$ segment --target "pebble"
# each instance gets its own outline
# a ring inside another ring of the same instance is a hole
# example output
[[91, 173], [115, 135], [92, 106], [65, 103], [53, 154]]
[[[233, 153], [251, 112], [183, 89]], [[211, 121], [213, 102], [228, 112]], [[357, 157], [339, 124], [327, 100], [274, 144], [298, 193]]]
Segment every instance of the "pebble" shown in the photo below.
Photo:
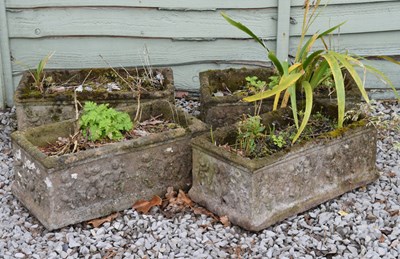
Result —
[[[290, 218], [257, 233], [251, 233], [236, 226], [225, 228], [220, 224], [214, 222], [212, 218], [187, 213], [179, 213], [168, 218], [158, 210], [153, 211], [148, 215], [139, 214], [133, 210], [124, 210], [117, 219], [96, 229], [87, 224], [78, 224], [55, 231], [49, 232], [11, 195], [11, 185], [13, 176], [10, 134], [16, 128], [14, 108], [0, 112], [0, 258], [104, 258], [108, 256], [115, 258], [323, 258], [400, 258], [400, 217], [393, 212], [400, 211], [400, 150], [393, 147], [400, 142], [400, 132], [396, 130], [396, 124], [392, 125], [400, 115], [400, 103], [391, 103], [373, 102], [371, 114], [381, 116], [377, 149], [377, 166], [381, 175], [380, 179], [364, 188], [360, 188], [318, 206], [302, 214]], [[187, 100], [180, 98], [176, 104], [192, 114], [198, 115], [199, 104], [194, 100]], [[338, 214], [340, 210], [347, 211], [348, 215], [343, 217]]]

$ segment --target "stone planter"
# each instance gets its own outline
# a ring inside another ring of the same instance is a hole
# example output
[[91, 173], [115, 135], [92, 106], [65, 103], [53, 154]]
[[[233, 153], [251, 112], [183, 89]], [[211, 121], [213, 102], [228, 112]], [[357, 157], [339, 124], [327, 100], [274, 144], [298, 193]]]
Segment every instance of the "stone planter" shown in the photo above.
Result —
[[15, 179], [11, 189], [13, 193], [46, 228], [50, 230], [110, 214], [110, 213], [130, 208], [134, 202], [140, 199], [149, 199], [154, 195], [163, 195], [169, 186], [187, 190], [191, 183], [191, 148], [189, 143], [192, 136], [206, 130], [205, 124], [193, 117], [187, 115], [181, 110], [176, 110], [172, 105], [165, 101], [154, 101], [143, 105], [143, 119], [162, 114], [166, 117], [172, 119], [184, 127], [165, 132], [111, 144], [77, 153], [50, 157], [39, 151], [38, 147], [54, 141], [61, 136], [65, 137], [73, 132], [74, 124], [72, 120], [31, 128], [24, 131], [17, 131], [12, 134], [13, 151], [15, 162], [14, 169]]
[[[75, 117], [75, 112], [73, 90], [62, 92], [54, 92], [52, 93], [46, 92], [43, 96], [39, 91], [30, 89], [33, 82], [31, 75], [27, 72], [25, 72], [16, 90], [14, 98], [16, 109], [18, 129], [27, 129], [25, 128], [71, 119]], [[86, 101], [93, 101], [97, 103], [109, 103], [111, 107], [118, 108], [131, 105], [136, 103], [137, 92], [132, 93], [129, 89], [108, 92], [105, 87], [100, 91], [89, 91], [77, 92], [77, 98], [82, 104]], [[154, 68], [153, 71], [159, 72], [164, 76], [163, 89], [152, 91], [142, 91], [141, 96], [141, 102], [146, 102], [157, 99], [162, 100], [168, 100], [174, 103], [174, 96], [173, 73], [171, 68]], [[73, 78], [82, 83], [91, 69], [84, 69], [82, 70], [46, 70], [46, 77], [52, 77], [56, 83], [60, 82], [64, 83]], [[112, 73], [112, 69], [93, 69], [89, 77], [98, 77], [108, 73]], [[144, 73], [143, 69], [132, 69], [126, 69], [131, 76]], [[122, 75], [127, 73], [122, 69], [117, 69], [118, 73]]]
[[[275, 74], [273, 68], [263, 68], [251, 69], [243, 68], [241, 69], [211, 70], [200, 73], [200, 100], [201, 104], [200, 109], [200, 118], [205, 122], [213, 126], [213, 128], [230, 125], [236, 122], [242, 114], [254, 115], [254, 103], [247, 103], [242, 101], [243, 97], [237, 96], [213, 96], [214, 93], [220, 90], [222, 91], [226, 88], [233, 92], [246, 84], [246, 76], [256, 76], [261, 80], [269, 82], [269, 77]], [[354, 103], [358, 102], [361, 98], [360, 93], [354, 81], [350, 75], [345, 74], [345, 81], [346, 99]], [[319, 87], [314, 93], [314, 99], [324, 99], [328, 100], [336, 98], [336, 92], [330, 92], [327, 88]], [[273, 98], [263, 100], [262, 113], [267, 112], [272, 110], [273, 102]], [[298, 92], [298, 99], [304, 98], [302, 93]]]
[[[376, 129], [372, 126], [366, 126], [366, 121], [362, 120], [352, 124], [345, 128], [331, 132], [320, 138], [304, 143], [294, 145], [290, 150], [285, 150], [268, 157], [250, 160], [234, 154], [212, 144], [210, 140], [210, 134], [206, 133], [192, 140], [193, 156], [193, 186], [189, 192], [190, 197], [196, 202], [206, 207], [211, 211], [219, 215], [227, 215], [230, 221], [248, 230], [259, 231], [284, 219], [305, 211], [335, 197], [376, 180], [378, 176], [375, 166], [376, 156]], [[234, 126], [221, 128], [214, 132], [215, 141], [222, 144], [236, 138], [236, 130]], [[282, 111], [275, 111], [263, 116], [264, 125], [281, 124]]]
[[[213, 96], [213, 93], [228, 88], [232, 93], [247, 84], [245, 78], [248, 76], [256, 76], [261, 80], [269, 82], [268, 78], [274, 74], [273, 69], [271, 68], [265, 68], [251, 69], [243, 68], [241, 69], [211, 70], [200, 73], [200, 100], [201, 104], [200, 109], [200, 118], [205, 122], [213, 126], [213, 128], [230, 125], [236, 122], [242, 114], [254, 114], [254, 103], [247, 103], [241, 101], [243, 97], [237, 96]], [[270, 100], [264, 100], [263, 105], [262, 112], [266, 112], [272, 109], [273, 102]]]

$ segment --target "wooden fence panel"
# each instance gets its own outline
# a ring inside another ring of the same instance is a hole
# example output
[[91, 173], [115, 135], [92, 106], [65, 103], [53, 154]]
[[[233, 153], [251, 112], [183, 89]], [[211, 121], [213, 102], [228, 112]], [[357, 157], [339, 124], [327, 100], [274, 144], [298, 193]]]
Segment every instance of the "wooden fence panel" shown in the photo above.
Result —
[[[220, 15], [220, 11], [224, 11], [233, 18], [243, 23], [265, 40], [271, 50], [277, 51], [280, 58], [284, 58], [288, 54], [293, 55], [300, 33], [304, 0], [281, 1], [273, 0], [219, 0], [145, 0], [71, 0], [67, 1], [59, 0], [6, 0], [0, 2], [0, 52], [0, 108], [5, 104], [12, 105], [12, 93], [24, 68], [16, 63], [23, 63], [29, 67], [34, 67], [48, 52], [57, 51], [48, 65], [49, 68], [86, 68], [107, 66], [100, 56], [113, 66], [142, 66], [141, 54], [145, 46], [149, 51], [150, 60], [154, 66], [170, 66], [174, 68], [176, 86], [180, 89], [199, 90], [198, 72], [209, 69], [248, 66], [265, 66], [270, 64], [265, 51], [245, 34], [227, 23]], [[331, 0], [310, 32], [322, 30], [347, 20], [346, 24], [340, 29], [340, 35], [330, 41], [334, 49], [354, 53], [361, 56], [400, 55], [400, 0]], [[371, 77], [367, 85], [372, 96], [378, 98], [394, 97], [385, 85]], [[383, 61], [372, 61], [381, 69], [385, 71], [398, 88], [400, 84], [400, 67]], [[12, 64], [11, 59], [18, 61]]]

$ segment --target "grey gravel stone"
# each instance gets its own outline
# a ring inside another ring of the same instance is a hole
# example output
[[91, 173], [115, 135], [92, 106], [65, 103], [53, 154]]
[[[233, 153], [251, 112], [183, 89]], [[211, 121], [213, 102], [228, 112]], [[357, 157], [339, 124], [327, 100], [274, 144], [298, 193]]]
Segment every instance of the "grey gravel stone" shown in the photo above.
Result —
[[[258, 233], [250, 233], [235, 226], [225, 228], [208, 217], [191, 214], [190, 212], [176, 214], [169, 218], [157, 210], [152, 210], [150, 215], [142, 215], [133, 210], [124, 210], [117, 219], [96, 229], [87, 224], [79, 224], [49, 233], [13, 196], [10, 189], [13, 176], [10, 134], [15, 128], [15, 114], [13, 110], [0, 111], [0, 258], [102, 258], [109, 255], [115, 258], [281, 258], [400, 258], [400, 219], [398, 215], [400, 208], [400, 150], [393, 147], [400, 142], [400, 132], [395, 130], [397, 119], [400, 115], [400, 103], [387, 103], [375, 102], [372, 106], [371, 114], [381, 116], [381, 121], [378, 126], [379, 132], [377, 164], [381, 175], [380, 179], [371, 185], [361, 188], [325, 203], [304, 213], [286, 220]], [[198, 105], [191, 99], [191, 104], [186, 111], [198, 110]], [[339, 210], [348, 212], [347, 216], [339, 216]], [[180, 100], [177, 105], [189, 106]]]

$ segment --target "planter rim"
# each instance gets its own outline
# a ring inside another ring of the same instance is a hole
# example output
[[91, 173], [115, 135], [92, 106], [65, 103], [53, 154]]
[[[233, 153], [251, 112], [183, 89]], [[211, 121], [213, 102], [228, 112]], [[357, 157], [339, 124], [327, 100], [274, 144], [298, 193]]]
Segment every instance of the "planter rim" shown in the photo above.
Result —
[[[302, 143], [298, 143], [288, 149], [283, 150], [266, 157], [261, 158], [249, 159], [228, 151], [211, 143], [209, 133], [205, 133], [191, 140], [192, 147], [199, 149], [206, 153], [210, 154], [230, 163], [241, 167], [253, 173], [262, 168], [269, 165], [282, 163], [287, 159], [301, 156], [306, 150], [317, 147], [322, 148], [329, 146], [334, 145], [341, 140], [351, 138], [363, 134], [365, 129], [372, 131], [376, 130], [372, 125], [368, 125], [366, 118], [342, 128], [344, 129], [336, 138], [329, 137], [329, 134], [336, 131], [327, 132], [320, 137], [309, 140]], [[227, 127], [219, 128], [214, 134], [224, 131], [227, 132], [233, 132], [236, 128], [232, 126], [225, 126]]]
[[[15, 92], [14, 97], [14, 101], [16, 106], [23, 104], [50, 103], [57, 101], [69, 103], [73, 103], [73, 100], [66, 98], [58, 101], [57, 97], [63, 96], [63, 93], [57, 93], [48, 96], [34, 97], [31, 96], [24, 98], [21, 97], [21, 90], [24, 84], [31, 76], [28, 71], [24, 71], [24, 72]], [[160, 90], [149, 92], [150, 95], [149, 98], [161, 98], [166, 97], [173, 94], [175, 90], [174, 87], [173, 73], [172, 68], [168, 67], [152, 67], [153, 70], [160, 70], [165, 76], [169, 80], [168, 84], [165, 85], [163, 90]], [[113, 96], [112, 100], [106, 99], [108, 103], [117, 102], [121, 99], [123, 99], [127, 96], [132, 96], [132, 99], [135, 99], [137, 95], [137, 91], [125, 91], [121, 90], [119, 91], [112, 92], [108, 95]], [[72, 73], [77, 72], [95, 70], [109, 70], [112, 68], [103, 67], [101, 68], [94, 68], [72, 69], [45, 69], [44, 72], [51, 73], [59, 72], [68, 71]], [[92, 100], [91, 98], [84, 98], [80, 97], [78, 92], [77, 96], [78, 100]], [[136, 67], [126, 67], [125, 69], [129, 71], [130, 70], [136, 69]], [[138, 68], [139, 71], [144, 69], [142, 68]], [[92, 99], [95, 101], [98, 99]], [[100, 98], [98, 101], [102, 101]]]
[[209, 85], [210, 87], [209, 76], [217, 72], [238, 71], [245, 71], [250, 73], [253, 71], [262, 70], [269, 71], [273, 71], [273, 67], [251, 68], [244, 67], [242, 68], [236, 68], [220, 69], [210, 70], [204, 71], [199, 73], [200, 83], [200, 91], [205, 105], [211, 104], [215, 104], [219, 105], [236, 103], [238, 105], [249, 105], [252, 103], [242, 102], [243, 97], [237, 96], [213, 96], [210, 90]]
[[[174, 129], [164, 132], [157, 133], [146, 136], [133, 139], [110, 143], [100, 147], [81, 151], [75, 153], [58, 156], [48, 156], [39, 150], [37, 146], [30, 142], [26, 136], [29, 131], [34, 130], [39, 131], [49, 126], [56, 128], [65, 125], [72, 125], [76, 120], [70, 120], [44, 125], [33, 128], [29, 128], [25, 130], [18, 130], [11, 134], [12, 141], [16, 143], [43, 166], [48, 169], [53, 169], [57, 170], [69, 166], [76, 164], [85, 163], [93, 159], [100, 153], [104, 157], [124, 154], [130, 152], [131, 149], [140, 149], [148, 146], [155, 145], [160, 142], [166, 143], [186, 136], [189, 134], [195, 134], [207, 130], [207, 125], [189, 114], [187, 117], [188, 124], [187, 128], [180, 128]], [[184, 113], [183, 111], [178, 109], [177, 113]], [[180, 122], [178, 124], [182, 126]]]

